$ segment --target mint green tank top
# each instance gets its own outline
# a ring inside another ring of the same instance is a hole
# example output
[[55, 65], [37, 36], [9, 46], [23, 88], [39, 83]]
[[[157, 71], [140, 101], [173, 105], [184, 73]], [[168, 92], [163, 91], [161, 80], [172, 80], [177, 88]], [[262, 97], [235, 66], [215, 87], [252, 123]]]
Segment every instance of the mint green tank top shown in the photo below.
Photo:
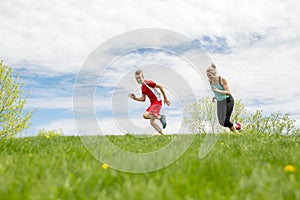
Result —
[[[217, 101], [221, 101], [229, 97], [230, 95], [220, 93], [216, 92], [214, 92], [215, 96]], [[220, 90], [225, 91], [225, 90], [222, 84], [221, 83], [221, 77], [219, 77], [219, 83], [217, 85], [213, 85], [212, 82], [210, 83], [212, 90], [213, 88], [214, 87], [215, 87]]]

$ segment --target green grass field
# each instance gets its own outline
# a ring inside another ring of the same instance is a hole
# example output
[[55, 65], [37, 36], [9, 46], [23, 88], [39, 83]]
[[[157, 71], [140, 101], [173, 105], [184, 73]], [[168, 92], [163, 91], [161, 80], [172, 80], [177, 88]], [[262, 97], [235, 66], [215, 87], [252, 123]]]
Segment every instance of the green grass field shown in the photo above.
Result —
[[[21, 199], [142, 199], [221, 199], [239, 200], [248, 199], [252, 200], [265, 199], [300, 199], [300, 138], [296, 136], [271, 136], [256, 134], [244, 133], [239, 135], [222, 134], [212, 152], [202, 160], [198, 158], [200, 145], [205, 135], [197, 135], [189, 149], [176, 161], [166, 168], [150, 173], [136, 174], [120, 172], [111, 168], [105, 169], [86, 149], [79, 137], [36, 137], [0, 140], [0, 200]], [[162, 136], [140, 139], [128, 136], [110, 136], [110, 140], [128, 150], [139, 152], [154, 150], [169, 142], [174, 136]], [[293, 165], [295, 171], [288, 172], [284, 170], [286, 165]], [[143, 149], [139, 149], [142, 143]]]

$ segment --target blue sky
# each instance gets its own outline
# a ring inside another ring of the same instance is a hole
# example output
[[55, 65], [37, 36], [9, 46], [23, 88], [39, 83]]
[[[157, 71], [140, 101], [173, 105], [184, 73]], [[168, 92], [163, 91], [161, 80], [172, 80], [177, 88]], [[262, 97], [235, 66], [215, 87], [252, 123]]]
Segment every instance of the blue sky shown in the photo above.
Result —
[[[20, 73], [21, 81], [25, 83], [25, 90], [31, 92], [26, 109], [38, 108], [32, 120], [33, 124], [29, 132], [34, 135], [39, 128], [54, 129], [62, 128], [66, 134], [74, 134], [73, 105], [73, 89], [77, 74], [88, 57], [97, 47], [114, 36], [125, 32], [142, 28], [156, 28], [172, 30], [191, 38], [191, 42], [200, 46], [217, 66], [220, 74], [228, 79], [234, 98], [243, 100], [248, 111], [262, 109], [267, 113], [279, 111], [285, 113], [291, 113], [291, 117], [297, 120], [297, 126], [300, 127], [300, 112], [298, 100], [300, 96], [299, 85], [300, 70], [298, 68], [300, 61], [300, 26], [298, 22], [300, 15], [300, 8], [299, 1], [294, 0], [280, 1], [282, 0], [252, 1], [243, 0], [229, 1], [170, 0], [138, 1], [129, 0], [121, 1], [81, 1], [77, 0], [69, 1], [53, 1], [13, 0], [0, 3], [0, 59]], [[155, 59], [165, 62], [172, 61], [163, 56]], [[98, 99], [105, 99], [105, 92], [99, 92]], [[133, 58], [128, 58], [127, 64], [135, 63]], [[145, 56], [145, 52], [141, 49], [138, 56]], [[183, 54], [192, 49], [181, 49]], [[148, 105], [139, 104], [141, 110]], [[135, 89], [136, 85], [133, 79], [131, 85]], [[100, 113], [104, 116], [108, 117], [104, 111]], [[136, 113], [131, 117], [139, 117]], [[111, 82], [117, 80], [112, 77]], [[103, 106], [99, 101], [99, 107]]]

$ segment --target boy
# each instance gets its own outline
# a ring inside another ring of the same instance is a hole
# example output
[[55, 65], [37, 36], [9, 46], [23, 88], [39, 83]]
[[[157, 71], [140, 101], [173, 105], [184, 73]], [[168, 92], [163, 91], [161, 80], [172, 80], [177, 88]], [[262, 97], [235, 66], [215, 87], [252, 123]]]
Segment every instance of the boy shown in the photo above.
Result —
[[143, 115], [144, 119], [150, 119], [150, 123], [162, 136], [163, 134], [162, 129], [155, 123], [155, 119], [159, 119], [162, 124], [163, 128], [165, 128], [167, 124], [166, 121], [166, 116], [164, 115], [160, 115], [160, 111], [162, 106], [162, 101], [160, 95], [160, 93], [155, 89], [157, 88], [160, 90], [164, 98], [164, 103], [170, 106], [170, 102], [168, 99], [162, 86], [150, 80], [146, 80], [145, 81], [143, 72], [141, 70], [137, 70], [135, 73], [135, 77], [137, 82], [142, 85], [141, 87], [142, 93], [142, 97], [137, 97], [132, 93], [128, 96], [134, 100], [143, 102], [146, 100], [146, 96], [150, 99], [151, 105], [147, 109]]

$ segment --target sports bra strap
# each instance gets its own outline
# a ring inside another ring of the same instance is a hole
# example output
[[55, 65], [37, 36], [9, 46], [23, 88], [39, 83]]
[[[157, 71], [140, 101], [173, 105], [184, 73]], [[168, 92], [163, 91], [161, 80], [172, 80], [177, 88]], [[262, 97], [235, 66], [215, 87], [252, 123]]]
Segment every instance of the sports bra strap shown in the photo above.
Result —
[[219, 84], [223, 87], [224, 87], [222, 83], [221, 82], [221, 76], [219, 76]]

